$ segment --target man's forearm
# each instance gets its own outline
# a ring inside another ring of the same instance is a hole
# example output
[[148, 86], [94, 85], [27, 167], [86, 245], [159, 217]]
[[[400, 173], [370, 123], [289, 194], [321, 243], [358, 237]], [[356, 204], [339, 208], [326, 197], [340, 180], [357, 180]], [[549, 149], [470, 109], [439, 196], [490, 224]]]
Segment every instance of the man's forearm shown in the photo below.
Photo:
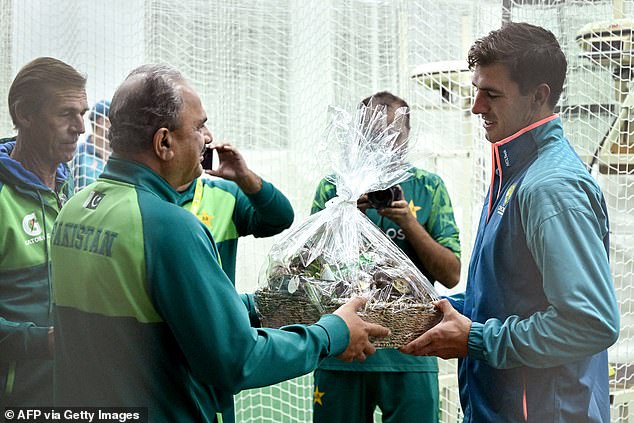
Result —
[[402, 228], [408, 241], [414, 249], [419, 259], [433, 278], [448, 288], [452, 288], [458, 283], [460, 276], [460, 261], [451, 250], [441, 245], [433, 239], [421, 224], [417, 222], [412, 222], [411, 224], [403, 226]]
[[260, 191], [263, 183], [261, 178], [253, 172], [249, 170], [244, 176], [236, 178], [235, 182], [244, 193], [249, 194], [254, 194]]

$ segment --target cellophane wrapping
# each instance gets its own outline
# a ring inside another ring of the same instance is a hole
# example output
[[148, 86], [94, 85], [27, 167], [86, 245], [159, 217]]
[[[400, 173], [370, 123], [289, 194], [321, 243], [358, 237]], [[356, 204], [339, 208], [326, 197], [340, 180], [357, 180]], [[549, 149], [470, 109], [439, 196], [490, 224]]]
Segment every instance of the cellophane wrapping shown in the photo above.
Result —
[[441, 320], [442, 314], [430, 304], [439, 297], [430, 282], [403, 252], [356, 206], [357, 200], [364, 193], [387, 189], [407, 179], [409, 166], [405, 160], [408, 143], [399, 136], [404, 124], [405, 108], [398, 109], [388, 125], [387, 109], [381, 106], [374, 107], [370, 104], [349, 113], [342, 109], [330, 108], [331, 121], [325, 137], [328, 148], [322, 157], [327, 157], [333, 171], [326, 179], [337, 187], [337, 195], [326, 203], [325, 209], [312, 215], [288, 231], [270, 250], [255, 294], [258, 311], [263, 327], [277, 327], [297, 323], [314, 323], [321, 315], [332, 312], [353, 297], [362, 296], [369, 300], [360, 314], [366, 321], [381, 324], [391, 329], [391, 336], [375, 340], [376, 347], [399, 347], [416, 338]]

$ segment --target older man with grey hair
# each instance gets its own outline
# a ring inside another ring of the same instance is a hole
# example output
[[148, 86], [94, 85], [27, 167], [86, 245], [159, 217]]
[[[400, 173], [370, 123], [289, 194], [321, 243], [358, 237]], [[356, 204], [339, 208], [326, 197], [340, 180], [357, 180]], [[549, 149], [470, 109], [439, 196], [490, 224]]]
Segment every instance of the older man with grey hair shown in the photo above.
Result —
[[85, 89], [86, 77], [67, 63], [51, 57], [39, 57], [24, 65], [17, 74], [9, 90], [8, 103], [11, 117], [17, 131], [16, 138], [0, 139], [0, 394], [0, 409], [9, 406], [51, 406], [53, 401], [53, 318], [51, 310], [49, 256], [48, 242], [55, 218], [63, 204], [72, 193], [72, 179], [66, 162], [72, 160], [80, 134], [84, 132], [83, 115], [88, 109]]
[[324, 357], [337, 356], [345, 360], [362, 359], [375, 351], [367, 336], [385, 336], [388, 329], [362, 321], [355, 312], [365, 301], [357, 298], [312, 325], [294, 325], [279, 329], [254, 329], [249, 322], [255, 312], [252, 296], [238, 295], [217, 261], [218, 252], [209, 230], [193, 214], [178, 206], [179, 194], [176, 189], [201, 175], [200, 159], [204, 148], [211, 140], [201, 99], [180, 73], [163, 65], [147, 65], [134, 70], [116, 91], [110, 109], [112, 155], [100, 180], [71, 199], [55, 223], [52, 245], [55, 315], [59, 326], [55, 387], [57, 404], [67, 406], [125, 406], [148, 407], [150, 421], [214, 421], [218, 413], [232, 405], [232, 394], [241, 390], [275, 383], [310, 372]]

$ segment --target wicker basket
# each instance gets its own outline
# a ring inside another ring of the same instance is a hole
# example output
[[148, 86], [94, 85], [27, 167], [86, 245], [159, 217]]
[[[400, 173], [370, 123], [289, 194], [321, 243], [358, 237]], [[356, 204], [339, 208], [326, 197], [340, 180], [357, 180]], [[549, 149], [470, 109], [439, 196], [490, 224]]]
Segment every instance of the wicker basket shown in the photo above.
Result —
[[[378, 348], [398, 348], [415, 339], [432, 327], [439, 323], [442, 318], [442, 313], [437, 310], [430, 304], [421, 304], [415, 303], [404, 305], [400, 303], [398, 308], [393, 307], [389, 302], [384, 304], [375, 304], [359, 314], [366, 322], [377, 323], [389, 328], [392, 334], [388, 337], [374, 339], [373, 343]], [[321, 303], [323, 313], [306, 295], [301, 289], [291, 294], [286, 291], [265, 288], [255, 291], [255, 298], [262, 325], [264, 327], [278, 328], [285, 325], [294, 324], [311, 324], [316, 322], [322, 314], [332, 313], [343, 303], [339, 302]]]

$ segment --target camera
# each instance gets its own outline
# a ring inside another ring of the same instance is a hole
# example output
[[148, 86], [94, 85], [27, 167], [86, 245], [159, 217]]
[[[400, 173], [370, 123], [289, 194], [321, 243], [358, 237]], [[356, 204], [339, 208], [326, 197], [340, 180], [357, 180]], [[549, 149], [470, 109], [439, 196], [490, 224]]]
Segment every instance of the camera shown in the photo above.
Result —
[[403, 198], [402, 190], [398, 186], [394, 186], [384, 190], [376, 191], [367, 193], [368, 200], [371, 208], [379, 209], [389, 207], [393, 201], [397, 201]]
[[206, 170], [213, 170], [214, 164], [214, 154], [217, 154], [214, 149], [210, 148], [205, 148], [203, 155], [203, 160], [202, 158], [201, 164], [202, 168]]

